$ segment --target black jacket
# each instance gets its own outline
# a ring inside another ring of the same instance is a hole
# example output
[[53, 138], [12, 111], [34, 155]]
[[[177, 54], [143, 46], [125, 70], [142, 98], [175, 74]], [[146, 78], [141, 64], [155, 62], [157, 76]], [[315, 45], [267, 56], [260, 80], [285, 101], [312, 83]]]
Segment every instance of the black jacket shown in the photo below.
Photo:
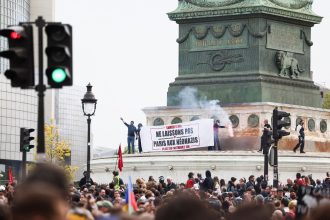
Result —
[[206, 191], [210, 189], [213, 190], [214, 186], [214, 183], [212, 178], [210, 177], [206, 177], [201, 185], [201, 190]]

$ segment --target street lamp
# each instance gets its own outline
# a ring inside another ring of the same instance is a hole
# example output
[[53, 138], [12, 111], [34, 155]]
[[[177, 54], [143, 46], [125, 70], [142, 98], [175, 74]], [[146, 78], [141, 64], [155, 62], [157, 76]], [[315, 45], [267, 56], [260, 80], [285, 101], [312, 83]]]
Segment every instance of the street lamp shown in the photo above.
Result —
[[96, 108], [97, 100], [92, 92], [92, 86], [90, 83], [85, 87], [87, 87], [87, 91], [84, 96], [85, 97], [81, 100], [82, 102], [82, 107], [84, 115], [88, 117], [87, 119], [88, 129], [87, 151], [87, 170], [86, 183], [89, 184], [90, 182], [90, 145], [91, 147], [90, 140], [90, 133], [91, 115], [92, 117], [95, 113]]

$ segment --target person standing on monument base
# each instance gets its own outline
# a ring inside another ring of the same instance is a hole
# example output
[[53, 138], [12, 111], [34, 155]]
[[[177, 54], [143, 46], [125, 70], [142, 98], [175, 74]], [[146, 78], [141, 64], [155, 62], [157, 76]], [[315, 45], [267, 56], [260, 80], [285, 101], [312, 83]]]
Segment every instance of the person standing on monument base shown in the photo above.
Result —
[[305, 135], [304, 130], [304, 123], [302, 119], [297, 126], [296, 129], [297, 132], [298, 130], [298, 142], [294, 149], [293, 150], [295, 153], [297, 149], [300, 148], [300, 153], [305, 153], [304, 150]]
[[220, 145], [219, 132], [219, 128], [225, 128], [225, 126], [221, 126], [220, 124], [220, 120], [215, 120], [213, 127], [214, 135], [214, 145], [212, 150], [220, 150], [218, 151], [222, 150]]
[[140, 122], [138, 125], [138, 127], [136, 131], [136, 135], [137, 135], [136, 139], [138, 140], [138, 149], [139, 153], [142, 153], [142, 146], [140, 133], [143, 126]]
[[130, 124], [126, 123], [121, 116], [120, 120], [121, 119], [123, 123], [127, 126], [128, 130], [128, 135], [127, 139], [128, 145], [128, 154], [131, 154], [131, 151], [134, 155], [135, 150], [134, 145], [135, 139], [135, 135], [137, 130], [135, 126], [134, 125], [134, 121], [131, 121]]
[[268, 153], [266, 151], [268, 150], [271, 144], [272, 126], [271, 128], [270, 124], [269, 124], [267, 119], [265, 119], [264, 122], [263, 133], [261, 137], [261, 141], [260, 150], [259, 148], [258, 152]]

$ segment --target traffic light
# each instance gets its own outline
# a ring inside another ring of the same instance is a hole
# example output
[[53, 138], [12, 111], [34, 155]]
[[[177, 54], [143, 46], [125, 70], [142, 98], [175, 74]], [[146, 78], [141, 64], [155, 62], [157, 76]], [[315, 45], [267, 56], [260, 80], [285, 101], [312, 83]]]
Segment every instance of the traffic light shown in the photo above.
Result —
[[287, 136], [291, 133], [281, 129], [284, 127], [286, 127], [291, 125], [291, 122], [288, 122], [284, 120], [285, 117], [289, 117], [290, 115], [290, 113], [282, 111], [278, 111], [277, 106], [273, 111], [273, 138], [276, 142], [284, 136]]
[[30, 149], [34, 148], [34, 145], [30, 145], [30, 141], [34, 140], [34, 137], [32, 137], [31, 138], [30, 133], [34, 131], [34, 129], [30, 128], [31, 129], [25, 128], [21, 128], [20, 131], [20, 152], [29, 152], [30, 150]]
[[48, 78], [48, 84], [53, 88], [60, 88], [63, 86], [71, 86], [73, 81], [72, 62], [72, 29], [71, 25], [65, 24], [48, 24], [45, 29], [46, 31], [48, 44], [46, 50], [48, 61], [48, 67], [46, 70], [46, 74]]
[[10, 65], [10, 69], [6, 70], [4, 74], [7, 78], [11, 80], [12, 87], [20, 87], [24, 89], [29, 87], [34, 86], [34, 64], [33, 41], [33, 30], [31, 25], [22, 25], [18, 26], [11, 26], [6, 29], [0, 29], [0, 35], [6, 37], [8, 40], [8, 50], [0, 52], [0, 56], [9, 59]]

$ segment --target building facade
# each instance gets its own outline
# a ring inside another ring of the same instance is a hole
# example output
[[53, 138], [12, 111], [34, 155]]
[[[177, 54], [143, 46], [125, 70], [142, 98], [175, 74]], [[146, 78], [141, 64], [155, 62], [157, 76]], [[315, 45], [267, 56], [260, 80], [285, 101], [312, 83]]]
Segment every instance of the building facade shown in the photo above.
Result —
[[76, 178], [82, 176], [84, 166], [87, 160], [87, 123], [86, 119], [83, 114], [82, 106], [81, 101], [86, 91], [85, 87], [75, 86], [70, 87], [65, 87], [59, 90], [55, 90], [54, 111], [54, 117], [56, 124], [59, 129], [59, 134], [61, 139], [67, 141], [71, 149], [71, 165], [78, 167], [76, 174]]
[[[17, 88], [12, 88], [9, 81], [4, 75], [5, 70], [9, 67], [8, 60], [0, 58], [0, 175], [0, 185], [4, 183], [8, 182], [8, 170], [11, 166], [15, 180], [19, 178], [22, 156], [22, 154], [19, 149], [20, 135], [20, 127], [37, 128], [38, 100], [36, 90], [24, 90]], [[61, 139], [65, 140], [69, 143], [72, 153], [70, 160], [71, 165], [79, 167], [76, 177], [79, 178], [82, 173], [83, 167], [86, 163], [87, 157], [87, 123], [81, 107], [81, 100], [85, 92], [85, 87], [74, 86], [56, 90], [48, 89], [45, 98], [45, 122], [49, 123], [51, 119], [54, 119], [59, 130]], [[6, 28], [9, 25], [16, 25], [20, 22], [27, 21], [34, 21], [38, 16], [42, 16], [47, 21], [55, 21], [55, 0], [0, 0], [0, 29]], [[0, 36], [0, 51], [6, 50], [7, 46], [7, 40]], [[37, 51], [37, 40], [34, 41], [35, 61], [36, 66], [38, 66]], [[34, 148], [27, 155], [27, 161], [34, 161]], [[37, 139], [37, 129], [33, 134]], [[34, 34], [36, 37], [36, 28], [34, 28]]]
[[[20, 127], [34, 128], [35, 129], [37, 125], [37, 96], [35, 90], [24, 90], [17, 88], [12, 88], [8, 79], [4, 75], [4, 71], [9, 68], [8, 61], [4, 59], [0, 59], [0, 171], [3, 175], [0, 181], [6, 181], [9, 166], [11, 166], [15, 178], [19, 178], [19, 170], [22, 158], [22, 154], [19, 149], [20, 135]], [[30, 21], [30, 0], [0, 0], [0, 29], [6, 28], [9, 25], [14, 25], [24, 21]], [[7, 46], [7, 40], [0, 36], [0, 50], [6, 50]], [[33, 153], [27, 153], [27, 160], [29, 161], [33, 160]], [[36, 132], [33, 133], [35, 136]]]

